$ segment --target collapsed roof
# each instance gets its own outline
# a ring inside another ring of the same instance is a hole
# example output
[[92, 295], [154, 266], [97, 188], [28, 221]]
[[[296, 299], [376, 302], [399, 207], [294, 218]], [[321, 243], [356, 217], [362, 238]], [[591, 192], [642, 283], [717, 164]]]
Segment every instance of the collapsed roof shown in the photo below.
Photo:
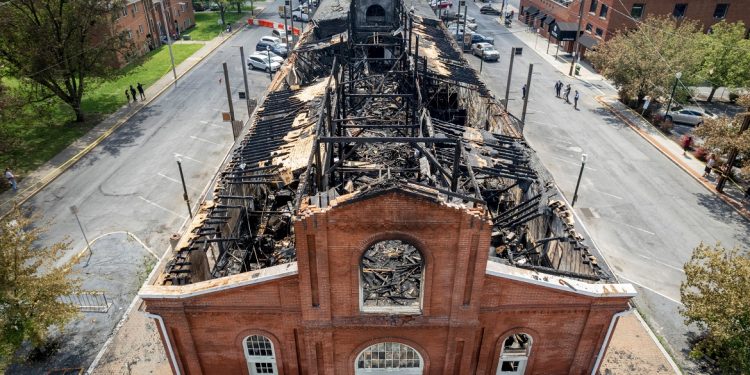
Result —
[[404, 190], [427, 192], [445, 201], [473, 209], [481, 208], [493, 224], [491, 255], [493, 260], [519, 267], [583, 280], [604, 281], [609, 278], [576, 231], [569, 209], [556, 196], [551, 178], [477, 74], [462, 57], [457, 45], [428, 7], [406, 9], [399, 3], [392, 18], [364, 19], [348, 15], [343, 9], [354, 9], [350, 2], [323, 1], [311, 26], [273, 82], [265, 98], [253, 116], [248, 132], [237, 145], [219, 178], [212, 201], [204, 203], [188, 233], [178, 245], [161, 278], [162, 285], [182, 285], [297, 261], [292, 221], [302, 205], [324, 208], [343, 195], [364, 195], [371, 191], [396, 186]]

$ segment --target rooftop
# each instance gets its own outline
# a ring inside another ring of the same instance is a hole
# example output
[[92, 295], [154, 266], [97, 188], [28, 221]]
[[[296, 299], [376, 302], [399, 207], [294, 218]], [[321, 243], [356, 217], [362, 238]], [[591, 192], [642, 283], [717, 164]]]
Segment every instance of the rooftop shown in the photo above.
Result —
[[[494, 263], [528, 271], [572, 278], [584, 283], [609, 281], [609, 276], [576, 231], [570, 210], [557, 196], [551, 178], [477, 74], [463, 58], [455, 42], [426, 5], [400, 6], [390, 23], [357, 21], [347, 15], [348, 1], [324, 0], [318, 9], [312, 31], [305, 33], [296, 49], [276, 77], [252, 119], [247, 134], [238, 142], [215, 187], [213, 200], [204, 203], [186, 235], [180, 240], [158, 283], [162, 285], [183, 285], [261, 270], [284, 264], [287, 269], [297, 262], [292, 222], [303, 207], [328, 208], [344, 196], [352, 197], [383, 189], [401, 189], [426, 196], [480, 213], [493, 223], [492, 246], [489, 251]], [[493, 273], [506, 269], [492, 264]]]

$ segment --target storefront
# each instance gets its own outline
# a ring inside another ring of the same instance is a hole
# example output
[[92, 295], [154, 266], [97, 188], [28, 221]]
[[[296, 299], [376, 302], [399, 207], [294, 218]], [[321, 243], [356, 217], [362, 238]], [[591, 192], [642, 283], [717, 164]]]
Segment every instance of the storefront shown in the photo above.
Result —
[[573, 51], [573, 42], [575, 41], [578, 27], [577, 23], [569, 22], [554, 22], [549, 27], [550, 36], [563, 51], [570, 53]]

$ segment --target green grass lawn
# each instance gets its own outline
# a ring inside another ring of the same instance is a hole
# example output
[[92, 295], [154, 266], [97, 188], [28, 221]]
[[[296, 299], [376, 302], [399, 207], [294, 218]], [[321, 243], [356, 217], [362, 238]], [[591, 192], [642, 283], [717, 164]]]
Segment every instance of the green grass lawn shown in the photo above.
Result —
[[[127, 66], [115, 77], [110, 80], [95, 81], [89, 80], [82, 105], [86, 114], [85, 123], [73, 123], [75, 117], [72, 110], [55, 97], [46, 102], [29, 105], [17, 121], [7, 121], [0, 126], [14, 138], [9, 142], [10, 146], [0, 154], [0, 165], [11, 167], [21, 179], [25, 174], [49, 160], [97, 124], [102, 117], [115, 111], [126, 102], [124, 91], [131, 84], [135, 85], [140, 81], [146, 88], [172, 69], [168, 50], [165, 46], [145, 56], [140, 62]], [[175, 44], [173, 48], [176, 64], [184, 60], [203, 46], [198, 44]], [[20, 82], [6, 78], [2, 82], [7, 86], [17, 86]], [[0, 185], [0, 190], [8, 187]]]
[[[210, 40], [219, 35], [224, 30], [224, 26], [218, 23], [220, 16], [219, 12], [211, 11], [204, 11], [202, 12], [195, 12], [195, 20], [196, 24], [194, 28], [186, 31], [186, 34], [189, 34], [192, 40]], [[237, 14], [235, 6], [225, 12], [225, 23], [234, 23], [250, 11], [250, 6], [243, 6], [243, 13]]]

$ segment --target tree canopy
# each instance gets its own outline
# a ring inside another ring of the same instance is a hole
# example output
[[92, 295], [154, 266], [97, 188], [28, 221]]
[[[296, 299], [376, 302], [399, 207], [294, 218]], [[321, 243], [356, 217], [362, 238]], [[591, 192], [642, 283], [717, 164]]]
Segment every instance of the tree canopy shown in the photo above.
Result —
[[677, 72], [682, 73], [682, 80], [688, 82], [691, 77], [695, 77], [700, 68], [701, 56], [699, 45], [702, 39], [699, 24], [695, 21], [683, 20], [679, 23], [667, 16], [655, 16], [647, 18], [634, 29], [621, 31], [611, 39], [601, 44], [592, 52], [587, 55], [604, 77], [613, 81], [620, 93], [622, 99], [637, 97], [640, 103], [646, 95], [655, 98], [669, 96]]
[[681, 286], [681, 296], [684, 307], [681, 312], [686, 319], [687, 324], [696, 324], [706, 335], [694, 346], [691, 354], [696, 357], [706, 356], [713, 359], [725, 374], [750, 374], [750, 297], [750, 257], [746, 254], [741, 254], [738, 249], [727, 249], [718, 244], [712, 247], [701, 243], [694, 251], [690, 260], [685, 266], [686, 279]]
[[14, 353], [26, 341], [36, 346], [43, 343], [50, 326], [61, 327], [77, 314], [77, 308], [61, 301], [59, 297], [73, 294], [79, 290], [79, 281], [71, 276], [72, 272], [70, 267], [55, 264], [68, 247], [68, 243], [57, 243], [47, 247], [37, 245], [43, 229], [34, 225], [34, 217], [25, 216], [18, 208], [0, 220], [0, 373], [9, 364]]
[[711, 27], [712, 32], [704, 36], [701, 48], [704, 55], [700, 73], [710, 83], [712, 88], [708, 99], [710, 103], [717, 88], [722, 87], [735, 88], [750, 84], [750, 47], [750, 40], [745, 38], [746, 28], [742, 21], [731, 23], [721, 21]]
[[36, 82], [70, 106], [75, 113], [77, 121], [83, 121], [84, 114], [81, 108], [81, 101], [85, 90], [87, 77], [104, 75], [109, 72], [117, 60], [117, 54], [127, 45], [124, 33], [117, 34], [114, 29], [115, 16], [123, 0], [6, 0], [0, 7], [0, 62], [12, 76], [21, 79], [28, 79]]
[[[716, 119], [707, 118], [704, 123], [695, 129], [694, 134], [702, 138], [704, 147], [723, 155], [736, 152], [744, 156], [750, 156], [750, 131], [743, 131], [742, 126], [743, 122], [747, 113], [741, 113], [731, 118], [727, 117], [720, 117]], [[746, 112], [750, 112], [750, 95], [744, 95], [738, 99], [738, 103], [746, 109]], [[750, 164], [745, 164], [743, 172], [750, 175]]]

